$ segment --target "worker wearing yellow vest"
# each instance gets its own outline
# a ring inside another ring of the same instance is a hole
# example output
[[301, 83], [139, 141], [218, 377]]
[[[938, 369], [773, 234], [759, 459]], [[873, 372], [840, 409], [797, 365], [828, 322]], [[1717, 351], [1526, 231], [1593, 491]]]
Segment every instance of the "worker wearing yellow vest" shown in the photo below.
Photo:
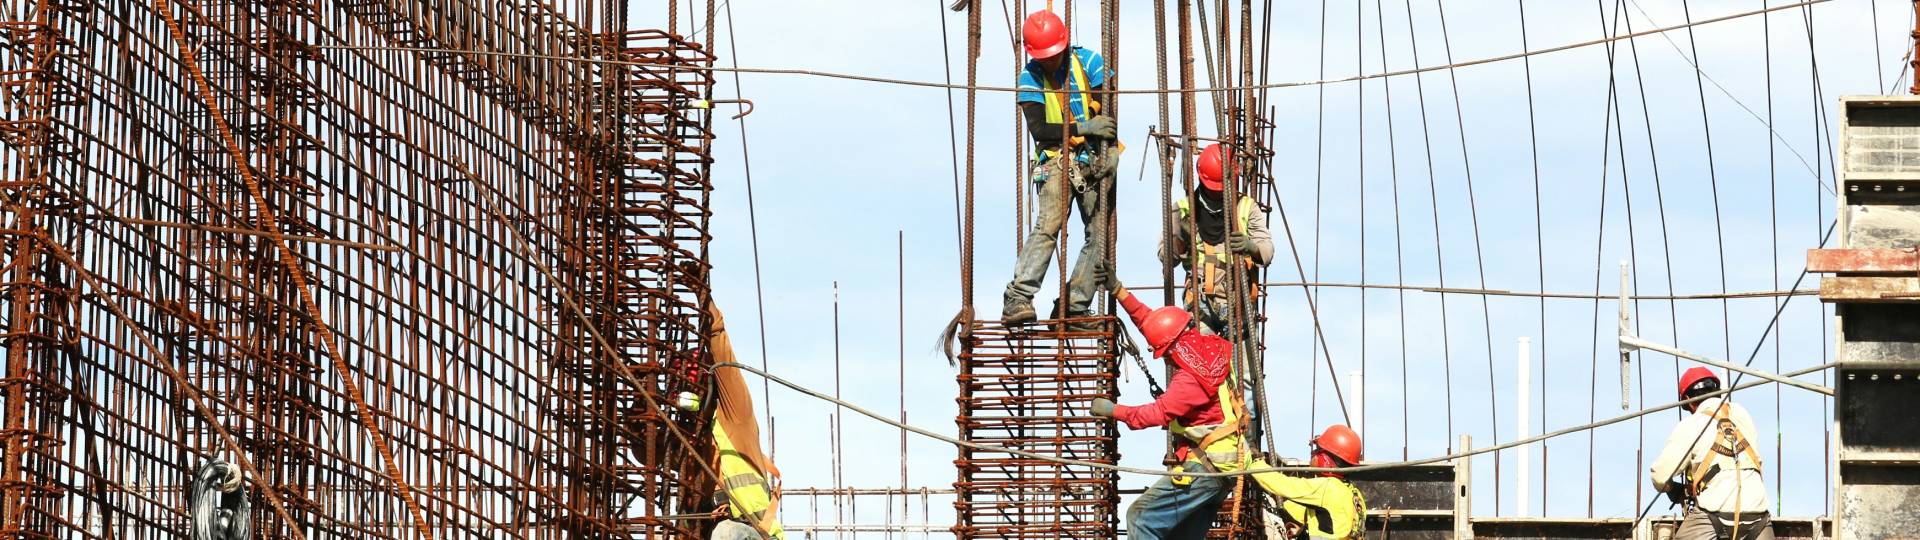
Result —
[[1158, 251], [1163, 264], [1179, 263], [1193, 276], [1196, 286], [1186, 291], [1185, 303], [1212, 332], [1227, 336], [1230, 310], [1237, 304], [1229, 301], [1227, 286], [1232, 271], [1244, 272], [1247, 277], [1247, 302], [1239, 303], [1244, 317], [1253, 313], [1248, 309], [1258, 294], [1257, 269], [1271, 263], [1273, 252], [1272, 236], [1267, 228], [1265, 214], [1252, 197], [1241, 195], [1231, 206], [1224, 201], [1225, 170], [1232, 166], [1223, 146], [1216, 143], [1205, 147], [1195, 164], [1200, 183], [1191, 195], [1176, 202], [1172, 210], [1176, 223], [1172, 245], [1163, 237]]
[[[1115, 419], [1136, 430], [1164, 426], [1176, 436], [1175, 456], [1181, 461], [1172, 472], [1222, 472], [1272, 467], [1247, 449], [1243, 435], [1248, 416], [1232, 360], [1232, 344], [1223, 338], [1198, 331], [1189, 313], [1175, 305], [1151, 309], [1114, 280], [1109, 280], [1115, 298], [1119, 300], [1158, 358], [1165, 358], [1176, 367], [1165, 392], [1153, 402], [1138, 406], [1118, 405], [1106, 398], [1093, 398], [1088, 410], [1091, 415]], [[1316, 478], [1297, 478], [1274, 471], [1252, 475], [1256, 483], [1280, 500], [1300, 538], [1356, 539], [1364, 537], [1365, 498], [1336, 472]], [[1232, 481], [1223, 477], [1164, 476], [1135, 499], [1128, 512], [1128, 536], [1137, 540], [1204, 537]], [[1313, 465], [1338, 469], [1359, 463], [1362, 454], [1360, 437], [1345, 426], [1336, 424], [1314, 440]]]
[[[1653, 486], [1686, 507], [1683, 521], [1673, 538], [1677, 540], [1771, 540], [1770, 502], [1762, 474], [1761, 454], [1747, 435], [1757, 433], [1753, 420], [1744, 407], [1716, 396], [1685, 406], [1688, 414], [1673, 430], [1650, 470]], [[1682, 401], [1721, 390], [1720, 379], [1707, 368], [1694, 366], [1682, 375], [1679, 390]]]
[[1069, 46], [1067, 29], [1059, 17], [1045, 10], [1031, 14], [1023, 24], [1024, 49], [1032, 58], [1019, 73], [1017, 99], [1036, 147], [1031, 179], [1037, 186], [1035, 224], [1018, 254], [1013, 278], [1005, 290], [1002, 318], [1009, 325], [1027, 324], [1037, 319], [1033, 301], [1071, 211], [1067, 202], [1077, 203], [1086, 232], [1068, 284], [1068, 297], [1055, 302], [1054, 318], [1090, 316], [1090, 304], [1104, 272], [1107, 224], [1113, 201], [1113, 178], [1119, 151], [1115, 146], [1116, 126], [1113, 118], [1099, 114], [1108, 97], [1090, 92], [1104, 89], [1109, 76], [1103, 57], [1090, 49]]
[[[777, 486], [780, 474], [772, 460], [761, 451], [758, 425], [751, 396], [744, 378], [737, 368], [721, 367], [713, 370], [716, 403], [712, 427], [714, 443], [714, 464], [721, 477], [715, 497], [724, 507], [728, 518], [716, 524], [711, 535], [712, 540], [783, 540], [784, 533], [777, 515], [779, 500]], [[735, 362], [734, 356], [721, 313], [716, 306], [709, 309], [712, 327], [709, 342], [714, 364]]]

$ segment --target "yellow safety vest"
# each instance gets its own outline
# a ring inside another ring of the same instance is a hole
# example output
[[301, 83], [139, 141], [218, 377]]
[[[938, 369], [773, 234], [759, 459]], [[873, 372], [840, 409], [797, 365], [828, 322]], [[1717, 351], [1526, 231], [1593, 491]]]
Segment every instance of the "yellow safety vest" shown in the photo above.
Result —
[[1719, 465], [1723, 472], [1734, 473], [1740, 470], [1763, 471], [1763, 464], [1760, 456], [1729, 416], [1729, 403], [1722, 401], [1712, 414], [1712, 420], [1715, 424], [1715, 442], [1712, 448], [1712, 454], [1705, 458], [1690, 472], [1688, 489], [1692, 495], [1697, 496], [1705, 487], [1705, 481], [1715, 465]]
[[1365, 538], [1365, 517], [1367, 513], [1367, 504], [1363, 494], [1349, 482], [1344, 479], [1327, 478], [1305, 479], [1305, 481], [1337, 481], [1339, 486], [1325, 495], [1314, 499], [1318, 504], [1307, 504], [1295, 499], [1288, 499], [1282, 502], [1282, 510], [1287, 518], [1300, 524], [1310, 538], [1337, 540], [1356, 540]]
[[[1039, 79], [1044, 88], [1045, 111], [1047, 122], [1055, 124], [1078, 123], [1081, 115], [1073, 113], [1069, 95], [1055, 91], [1055, 86], [1044, 74]], [[1090, 99], [1086, 74], [1078, 55], [1069, 50], [1070, 74], [1077, 89], [1072, 93], [1077, 95], [1087, 114], [1098, 114], [1098, 104]], [[1052, 147], [1036, 146], [1036, 156], [1043, 162], [1059, 156], [1060, 148]], [[1069, 141], [1068, 147], [1080, 141], [1076, 136], [1074, 141]]]
[[[1187, 294], [1189, 303], [1195, 301], [1195, 293], [1218, 297], [1226, 295], [1227, 270], [1232, 257], [1225, 244], [1209, 244], [1203, 241], [1198, 231], [1194, 231], [1188, 255], [1188, 269], [1200, 277], [1197, 291], [1189, 290]], [[1238, 234], [1248, 234], [1251, 217], [1256, 210], [1256, 202], [1250, 197], [1242, 196], [1237, 204], [1235, 230]], [[1185, 223], [1192, 211], [1190, 197], [1177, 200], [1176, 208], [1180, 222]], [[1242, 260], [1246, 271], [1251, 271], [1256, 267], [1252, 258], [1246, 258]], [[1250, 287], [1250, 296], [1258, 296], [1258, 285]]]
[[719, 471], [723, 478], [721, 488], [726, 491], [732, 518], [752, 525], [775, 540], [783, 539], [783, 530], [777, 518], [769, 510], [776, 500], [775, 493], [763, 474], [737, 452], [721, 425], [716, 423], [711, 426], [719, 457]]
[[[1197, 444], [1189, 453], [1187, 461], [1205, 464], [1209, 462], [1219, 471], [1232, 471], [1244, 468], [1250, 455], [1245, 449], [1242, 434], [1248, 416], [1244, 403], [1237, 395], [1238, 381], [1237, 370], [1230, 358], [1227, 377], [1216, 388], [1216, 395], [1221, 404], [1223, 418], [1220, 424], [1196, 426], [1184, 426], [1176, 420], [1169, 424], [1169, 431]], [[1175, 482], [1183, 484], [1191, 482], [1191, 477], [1175, 477]]]

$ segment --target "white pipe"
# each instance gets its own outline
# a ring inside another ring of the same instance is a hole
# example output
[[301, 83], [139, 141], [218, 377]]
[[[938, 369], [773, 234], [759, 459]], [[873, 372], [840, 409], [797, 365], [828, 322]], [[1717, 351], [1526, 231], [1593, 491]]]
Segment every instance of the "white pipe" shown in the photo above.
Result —
[[1365, 419], [1364, 380], [1363, 371], [1350, 371], [1348, 379], [1349, 385], [1348, 395], [1352, 396], [1351, 400], [1351, 423], [1349, 427], [1357, 433], [1362, 434], [1362, 440], [1365, 441], [1364, 428]]
[[[1530, 436], [1529, 431], [1531, 404], [1530, 397], [1530, 337], [1520, 337], [1517, 341], [1517, 427], [1517, 439], [1525, 439]], [[1529, 501], [1531, 444], [1517, 447], [1518, 456], [1516, 502], [1517, 506], [1516, 517], [1526, 517], [1529, 513]]]
[[[1634, 335], [1628, 303], [1628, 296], [1630, 287], [1629, 278], [1629, 261], [1623, 260], [1619, 262], [1620, 270], [1620, 281], [1618, 306], [1619, 314], [1619, 335], [1624, 336]], [[1631, 348], [1622, 344], [1619, 348], [1620, 359], [1621, 401], [1621, 410], [1627, 410], [1631, 404], [1629, 400], [1631, 384], [1630, 373]]]

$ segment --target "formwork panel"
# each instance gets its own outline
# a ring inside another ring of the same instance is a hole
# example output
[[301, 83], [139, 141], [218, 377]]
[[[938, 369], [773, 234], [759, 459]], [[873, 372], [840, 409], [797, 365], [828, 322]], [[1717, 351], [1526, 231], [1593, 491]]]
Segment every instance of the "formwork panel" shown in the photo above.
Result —
[[[1116, 396], [1118, 371], [1114, 339], [1118, 321], [1110, 317], [1098, 317], [1100, 330], [1084, 332], [1054, 332], [1044, 325], [1008, 328], [995, 321], [975, 321], [962, 341], [958, 428], [964, 439], [1043, 455], [1110, 464], [1118, 463], [1117, 431], [1113, 421], [1088, 415], [1085, 407], [1093, 398]], [[1067, 465], [1001, 452], [991, 452], [962, 448], [957, 460], [956, 537], [982, 539], [1111, 538], [1117, 533], [1117, 472], [1085, 466]]]

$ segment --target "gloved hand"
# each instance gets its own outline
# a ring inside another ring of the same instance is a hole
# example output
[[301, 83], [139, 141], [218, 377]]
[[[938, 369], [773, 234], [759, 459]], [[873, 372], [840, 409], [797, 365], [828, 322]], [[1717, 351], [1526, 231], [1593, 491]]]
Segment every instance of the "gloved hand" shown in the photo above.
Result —
[[1091, 403], [1089, 409], [1091, 415], [1101, 417], [1112, 418], [1114, 414], [1115, 402], [1105, 398], [1094, 398]]
[[1229, 242], [1231, 249], [1234, 253], [1245, 254], [1250, 254], [1255, 252], [1256, 247], [1254, 241], [1250, 236], [1242, 233], [1234, 233], [1229, 236]]
[[1108, 148], [1098, 153], [1090, 164], [1091, 178], [1112, 178], [1117, 172], [1120, 154], [1116, 148]]
[[1117, 297], [1125, 290], [1115, 272], [1109, 271], [1106, 274], [1104, 284], [1109, 291], [1113, 293]]
[[1687, 490], [1687, 485], [1681, 477], [1677, 475], [1670, 479], [1663, 487], [1663, 492], [1667, 497], [1672, 505], [1679, 506], [1686, 506], [1688, 501]]
[[1117, 125], [1112, 117], [1102, 115], [1093, 117], [1079, 126], [1078, 131], [1080, 135], [1088, 137], [1111, 140], [1115, 138], [1117, 133]]

